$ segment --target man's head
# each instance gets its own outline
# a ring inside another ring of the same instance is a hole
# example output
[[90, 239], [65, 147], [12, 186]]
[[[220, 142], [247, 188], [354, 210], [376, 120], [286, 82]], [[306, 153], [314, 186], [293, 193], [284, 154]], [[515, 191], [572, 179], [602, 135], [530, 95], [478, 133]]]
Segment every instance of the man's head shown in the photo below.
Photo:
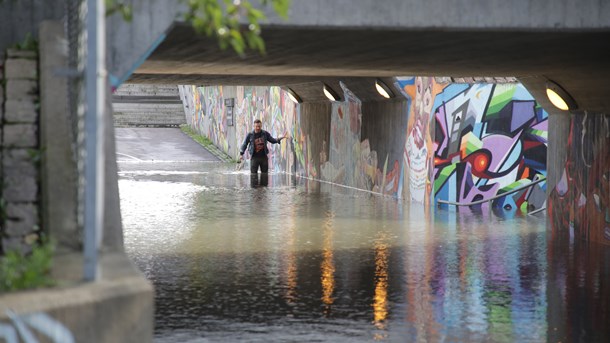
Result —
[[254, 122], [254, 131], [257, 133], [261, 132], [262, 128], [262, 123], [260, 119], [256, 119]]

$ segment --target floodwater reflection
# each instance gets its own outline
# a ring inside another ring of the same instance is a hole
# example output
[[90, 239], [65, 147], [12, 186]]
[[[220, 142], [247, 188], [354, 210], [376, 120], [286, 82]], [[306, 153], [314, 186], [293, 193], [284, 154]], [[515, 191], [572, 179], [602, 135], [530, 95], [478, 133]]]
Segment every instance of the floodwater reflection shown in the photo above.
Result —
[[155, 165], [155, 170], [134, 164], [121, 164], [119, 183], [127, 252], [156, 288], [156, 340], [160, 342], [201, 341], [387, 341], [602, 342], [610, 340], [610, 253], [609, 248], [590, 243], [562, 241], [548, 234], [545, 219], [531, 216], [500, 217], [487, 211], [458, 214], [444, 210], [432, 213], [431, 209], [416, 205], [409, 206], [393, 199], [284, 175], [269, 175], [265, 187], [253, 187], [250, 173], [230, 172], [228, 166], [184, 165], [181, 171], [174, 165]]

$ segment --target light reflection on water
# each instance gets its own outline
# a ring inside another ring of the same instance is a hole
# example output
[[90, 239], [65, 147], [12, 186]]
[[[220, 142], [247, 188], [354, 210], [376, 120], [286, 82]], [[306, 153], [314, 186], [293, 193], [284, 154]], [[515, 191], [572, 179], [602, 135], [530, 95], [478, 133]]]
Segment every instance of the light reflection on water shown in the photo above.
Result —
[[486, 212], [456, 214], [448, 210], [433, 214], [431, 209], [416, 205], [407, 206], [393, 199], [282, 175], [270, 175], [268, 179], [251, 179], [249, 174], [229, 171], [222, 165], [198, 173], [196, 169], [173, 172], [168, 164], [167, 170], [145, 171], [132, 164], [121, 166], [119, 186], [127, 252], [156, 287], [156, 338], [158, 342], [207, 341], [517, 341], [607, 341], [610, 334], [610, 254], [608, 249], [595, 245], [570, 245], [547, 236], [544, 218], [498, 215]]

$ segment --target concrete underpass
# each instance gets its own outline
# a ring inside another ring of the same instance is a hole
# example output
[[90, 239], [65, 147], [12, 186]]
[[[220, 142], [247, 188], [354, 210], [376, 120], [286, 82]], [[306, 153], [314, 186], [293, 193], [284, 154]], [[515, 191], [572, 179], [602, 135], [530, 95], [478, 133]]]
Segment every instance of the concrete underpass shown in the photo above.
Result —
[[[106, 108], [105, 224], [102, 251], [111, 253], [103, 266], [128, 266], [127, 256], [142, 273], [126, 272], [140, 288], [127, 295], [137, 316], [123, 310], [118, 318], [132, 318], [140, 331], [152, 335], [150, 321], [154, 315], [154, 341], [200, 341], [606, 341], [610, 335], [610, 181], [610, 92], [605, 83], [610, 75], [610, 7], [605, 2], [561, 0], [501, 2], [463, 1], [457, 6], [446, 1], [293, 0], [287, 21], [271, 13], [263, 31], [268, 54], [248, 53], [244, 58], [218, 48], [217, 41], [198, 35], [176, 15], [185, 8], [177, 0], [133, 2], [134, 20], [127, 23], [116, 14], [107, 18], [107, 64], [113, 109]], [[242, 143], [258, 118], [273, 137], [290, 136], [279, 144], [268, 144], [270, 174], [249, 174], [250, 152], [245, 152], [245, 164], [236, 165]], [[47, 8], [29, 14], [30, 26], [14, 24], [19, 20], [0, 11], [0, 19], [13, 25], [0, 36], [0, 47], [14, 41], [40, 18], [60, 19], [62, 11]], [[17, 310], [20, 315], [42, 310], [82, 336], [85, 316], [33, 307]], [[575, 100], [570, 111], [559, 110], [545, 94], [551, 81]], [[180, 131], [185, 126], [214, 143], [209, 152]], [[63, 246], [78, 245], [75, 232], [51, 229]], [[374, 88], [377, 82], [391, 94], [387, 100]], [[98, 299], [105, 314], [114, 300]], [[0, 312], [0, 328], [6, 329], [11, 322]], [[326, 98], [324, 86], [336, 94], [336, 100]], [[145, 281], [154, 287], [154, 314], [151, 291]], [[116, 335], [130, 337], [127, 329]]]

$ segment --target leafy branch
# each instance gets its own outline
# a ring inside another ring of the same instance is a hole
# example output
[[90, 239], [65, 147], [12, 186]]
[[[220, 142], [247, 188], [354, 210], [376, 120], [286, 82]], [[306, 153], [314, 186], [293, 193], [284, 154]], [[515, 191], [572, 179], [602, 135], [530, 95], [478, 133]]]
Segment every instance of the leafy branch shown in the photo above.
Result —
[[[196, 32], [218, 40], [220, 48], [224, 50], [230, 47], [239, 55], [243, 57], [248, 49], [257, 51], [261, 54], [265, 55], [265, 43], [261, 36], [261, 23], [268, 19], [262, 9], [254, 7], [251, 0], [181, 0], [187, 3], [187, 11], [184, 15], [185, 20], [192, 25]], [[125, 21], [131, 21], [133, 17], [132, 7], [124, 2], [127, 0], [105, 0], [107, 17], [119, 12]], [[270, 6], [282, 19], [287, 19], [291, 0], [259, 0], [262, 7]]]
[[121, 0], [105, 0], [106, 16], [112, 15], [116, 13], [120, 13], [124, 20], [128, 22], [132, 20], [133, 16], [132, 7], [126, 4]]
[[[186, 21], [191, 23], [196, 32], [211, 37], [216, 37], [222, 50], [230, 46], [239, 56], [244, 56], [247, 49], [255, 50], [264, 55], [265, 51], [265, 44], [261, 36], [261, 22], [268, 20], [262, 10], [254, 7], [250, 0], [187, 0], [189, 9], [185, 16]], [[260, 0], [263, 6], [271, 5], [274, 11], [283, 19], [287, 19], [290, 0]], [[248, 23], [244, 26], [242, 22]]]

